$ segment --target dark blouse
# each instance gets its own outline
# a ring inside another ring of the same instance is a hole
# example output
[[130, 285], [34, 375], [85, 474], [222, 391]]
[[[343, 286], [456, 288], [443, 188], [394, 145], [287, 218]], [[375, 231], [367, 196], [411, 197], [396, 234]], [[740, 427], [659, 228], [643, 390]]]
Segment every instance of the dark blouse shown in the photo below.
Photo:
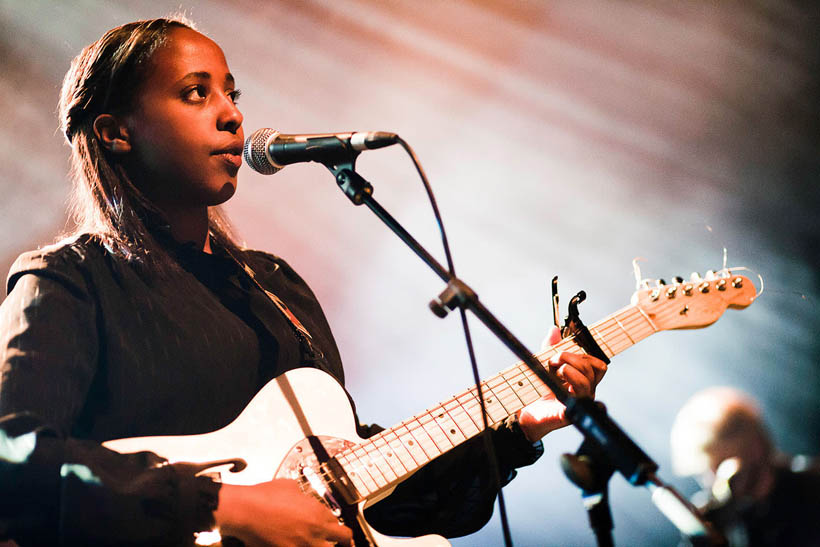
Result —
[[[238, 258], [252, 267], [260, 284], [283, 300], [313, 338], [309, 348], [290, 322], [229, 256], [217, 249], [213, 256], [176, 244], [172, 252], [183, 269], [167, 277], [146, 279], [128, 262], [112, 254], [85, 236], [75, 241], [24, 254], [14, 264], [8, 277], [8, 296], [0, 307], [0, 418], [0, 498], [0, 537], [12, 537], [22, 544], [57, 544], [178, 545], [190, 543], [193, 532], [211, 527], [219, 485], [173, 466], [155, 467], [159, 459], [153, 454], [121, 455], [103, 448], [99, 443], [114, 438], [155, 435], [187, 435], [212, 431], [231, 423], [266, 382], [290, 369], [312, 365], [345, 382], [340, 356], [324, 314], [310, 288], [282, 259], [260, 252], [244, 250]], [[386, 533], [410, 535], [433, 532], [459, 536], [480, 528], [490, 516], [497, 489], [479, 438], [434, 461], [399, 486], [394, 494], [368, 511], [369, 522]], [[512, 421], [492, 433], [504, 484], [512, 478], [515, 467], [532, 463], [541, 453], [540, 445], [529, 444]], [[4, 454], [2, 446], [24, 447], [29, 443], [28, 455]], [[365, 437], [379, 430], [378, 426], [358, 426]]]

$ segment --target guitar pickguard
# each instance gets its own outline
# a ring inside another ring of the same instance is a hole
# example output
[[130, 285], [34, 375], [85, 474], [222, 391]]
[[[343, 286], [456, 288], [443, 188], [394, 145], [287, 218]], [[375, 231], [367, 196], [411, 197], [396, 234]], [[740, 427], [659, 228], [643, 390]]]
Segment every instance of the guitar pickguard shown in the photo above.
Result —
[[[311, 446], [311, 439], [305, 438], [295, 444], [283, 459], [275, 474], [275, 478], [283, 478], [300, 480], [306, 468], [310, 468], [314, 473], [322, 474], [319, 458]], [[345, 449], [355, 446], [354, 442], [344, 439], [327, 436], [314, 437], [324, 448], [331, 457]]]

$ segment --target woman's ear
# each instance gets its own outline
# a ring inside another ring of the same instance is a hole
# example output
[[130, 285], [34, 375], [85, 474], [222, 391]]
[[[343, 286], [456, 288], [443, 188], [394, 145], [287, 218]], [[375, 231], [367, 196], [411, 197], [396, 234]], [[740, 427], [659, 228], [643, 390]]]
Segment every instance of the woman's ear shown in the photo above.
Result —
[[121, 154], [130, 152], [131, 146], [127, 128], [114, 115], [108, 114], [102, 114], [97, 116], [93, 123], [93, 129], [103, 148], [115, 154]]

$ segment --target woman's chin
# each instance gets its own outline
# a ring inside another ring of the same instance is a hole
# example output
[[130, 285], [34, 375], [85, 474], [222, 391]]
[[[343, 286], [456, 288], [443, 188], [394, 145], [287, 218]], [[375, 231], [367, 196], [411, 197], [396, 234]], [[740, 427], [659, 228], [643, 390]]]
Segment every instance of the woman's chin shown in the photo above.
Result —
[[214, 206], [219, 205], [227, 201], [235, 194], [236, 190], [236, 181], [229, 181], [224, 183], [222, 187], [212, 196], [210, 202], [207, 204], [210, 206]]

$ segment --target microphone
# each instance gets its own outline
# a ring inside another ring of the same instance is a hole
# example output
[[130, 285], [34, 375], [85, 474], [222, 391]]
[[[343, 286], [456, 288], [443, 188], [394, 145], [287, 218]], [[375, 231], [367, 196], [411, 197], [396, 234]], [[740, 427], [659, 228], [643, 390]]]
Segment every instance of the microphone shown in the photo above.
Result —
[[376, 149], [392, 145], [398, 142], [398, 135], [387, 132], [359, 132], [316, 134], [283, 134], [271, 128], [262, 128], [250, 135], [245, 141], [243, 154], [246, 164], [254, 170], [265, 175], [274, 174], [288, 164], [313, 161], [325, 164], [332, 164], [355, 158], [361, 150]]

